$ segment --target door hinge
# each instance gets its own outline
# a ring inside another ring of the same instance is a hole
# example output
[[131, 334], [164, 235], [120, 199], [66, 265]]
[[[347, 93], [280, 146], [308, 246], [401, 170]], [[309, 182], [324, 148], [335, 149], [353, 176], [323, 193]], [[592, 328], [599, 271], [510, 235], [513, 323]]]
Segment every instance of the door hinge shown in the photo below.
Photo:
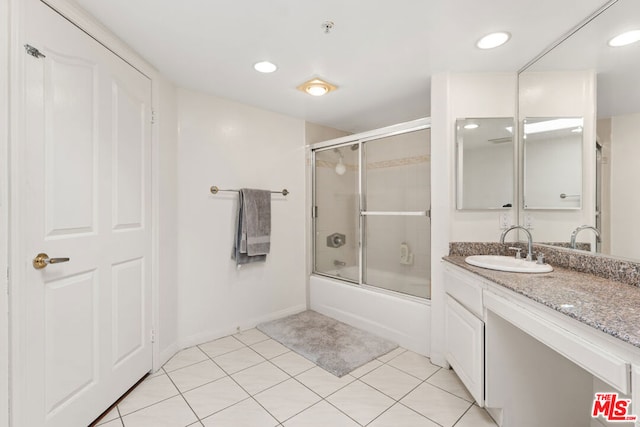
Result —
[[312, 218], [317, 218], [318, 216], [318, 206], [314, 206], [312, 212]]
[[26, 51], [26, 53], [36, 58], [44, 58], [47, 57], [36, 48], [28, 44], [25, 44], [24, 47]]
[[154, 342], [155, 344], [155, 331], [156, 330], [152, 329], [150, 335], [152, 345]]
[[151, 110], [151, 124], [155, 124], [155, 110]]

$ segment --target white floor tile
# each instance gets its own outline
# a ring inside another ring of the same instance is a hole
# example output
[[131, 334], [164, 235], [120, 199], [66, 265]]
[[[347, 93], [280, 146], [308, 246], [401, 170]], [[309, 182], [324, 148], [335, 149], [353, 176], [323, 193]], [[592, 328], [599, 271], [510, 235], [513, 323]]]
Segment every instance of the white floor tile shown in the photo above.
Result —
[[356, 427], [360, 425], [325, 401], [321, 401], [310, 408], [290, 419], [284, 423], [285, 427]]
[[197, 421], [197, 418], [181, 396], [177, 396], [132, 413], [124, 417], [123, 420], [125, 427], [170, 427], [185, 426]]
[[251, 348], [260, 354], [267, 359], [271, 359], [277, 356], [281, 355], [290, 351], [289, 349], [273, 339], [269, 339], [250, 346]]
[[455, 425], [455, 427], [494, 427], [497, 425], [485, 410], [475, 405], [473, 405]]
[[359, 381], [355, 381], [327, 398], [328, 401], [350, 417], [359, 423], [365, 425], [374, 419], [394, 404], [395, 402], [387, 396], [367, 385]]
[[188, 366], [208, 359], [207, 355], [205, 354], [196, 346], [181, 351], [172, 357], [163, 367], [166, 372], [168, 372]]
[[249, 347], [245, 347], [243, 348], [217, 357], [213, 359], [223, 370], [230, 374], [234, 373], [252, 366], [256, 365], [265, 361], [265, 359]]
[[117, 407], [115, 407], [109, 411], [100, 421], [101, 422], [97, 425], [101, 425], [118, 418], [120, 417]]
[[247, 393], [243, 390], [229, 377], [226, 377], [221, 379], [184, 393], [184, 397], [195, 412], [201, 419], [237, 403], [249, 397]]
[[120, 418], [116, 418], [118, 419], [112, 420], [103, 424], [99, 424], [98, 426], [103, 427], [124, 427]]
[[377, 359], [375, 359], [360, 367], [349, 373], [352, 377], [359, 378], [368, 373], [381, 366], [383, 363]]
[[177, 395], [178, 391], [167, 375], [163, 375], [152, 378], [148, 378], [140, 384], [122, 401], [117, 405], [122, 416]]
[[473, 397], [470, 394], [455, 372], [451, 369], [441, 369], [430, 377], [427, 382], [453, 394], [470, 402], [474, 401]]
[[180, 391], [184, 392], [221, 378], [227, 374], [214, 363], [210, 359], [173, 371], [168, 374]]
[[438, 427], [438, 425], [425, 417], [400, 404], [396, 404], [367, 426], [370, 427]]
[[259, 403], [281, 422], [297, 414], [321, 400], [319, 396], [311, 391], [293, 378], [260, 393], [254, 396]]
[[286, 353], [271, 360], [272, 364], [273, 363], [286, 372], [290, 375], [294, 376], [299, 374], [316, 366], [314, 363], [294, 352], [290, 351], [291, 352]]
[[205, 427], [273, 427], [280, 423], [251, 398], [249, 398], [213, 415], [202, 420]]
[[290, 376], [280, 369], [269, 362], [264, 362], [232, 375], [232, 378], [251, 395], [256, 394], [266, 389], [284, 381], [290, 378]]
[[399, 400], [421, 383], [420, 380], [391, 366], [384, 365], [363, 376], [360, 380], [366, 383], [395, 400]]
[[222, 338], [199, 345], [200, 349], [208, 355], [213, 358], [229, 352], [243, 348], [245, 345], [241, 342], [232, 336], [228, 336], [223, 338]]
[[245, 344], [249, 346], [262, 341], [269, 339], [269, 337], [260, 331], [254, 328], [249, 330], [243, 331], [234, 335], [233, 336]]
[[390, 352], [377, 358], [379, 360], [385, 363], [391, 360], [406, 351], [407, 350], [401, 347], [398, 347]]
[[410, 351], [407, 351], [389, 361], [388, 364], [405, 372], [421, 380], [425, 380], [428, 378], [441, 368], [432, 364], [428, 358]]
[[453, 425], [472, 404], [464, 400], [427, 383], [423, 383], [403, 399], [400, 402], [444, 427], [449, 427]]
[[319, 367], [316, 367], [296, 376], [296, 379], [316, 393], [324, 398], [347, 385], [355, 380], [355, 378], [348, 374], [339, 378]]

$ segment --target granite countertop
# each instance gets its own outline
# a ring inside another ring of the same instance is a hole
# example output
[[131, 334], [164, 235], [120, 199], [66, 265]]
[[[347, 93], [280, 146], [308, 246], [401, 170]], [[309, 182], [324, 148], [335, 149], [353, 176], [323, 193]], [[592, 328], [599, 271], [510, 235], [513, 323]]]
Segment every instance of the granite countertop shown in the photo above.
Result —
[[465, 256], [450, 255], [442, 258], [446, 261], [478, 275], [551, 308], [634, 346], [640, 347], [640, 288], [594, 275], [554, 266], [554, 271], [549, 273], [535, 274], [503, 272], [473, 266], [464, 262]]

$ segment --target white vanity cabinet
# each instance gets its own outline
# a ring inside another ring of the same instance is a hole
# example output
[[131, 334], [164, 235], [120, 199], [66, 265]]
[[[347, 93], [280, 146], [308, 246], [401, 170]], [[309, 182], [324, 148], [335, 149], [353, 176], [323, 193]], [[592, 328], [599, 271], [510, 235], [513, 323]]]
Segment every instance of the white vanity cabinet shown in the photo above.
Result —
[[482, 283], [472, 276], [459, 271], [455, 271], [447, 266], [444, 273], [446, 298], [445, 321], [445, 356], [447, 361], [453, 368], [479, 406], [484, 406], [484, 326], [482, 300]]

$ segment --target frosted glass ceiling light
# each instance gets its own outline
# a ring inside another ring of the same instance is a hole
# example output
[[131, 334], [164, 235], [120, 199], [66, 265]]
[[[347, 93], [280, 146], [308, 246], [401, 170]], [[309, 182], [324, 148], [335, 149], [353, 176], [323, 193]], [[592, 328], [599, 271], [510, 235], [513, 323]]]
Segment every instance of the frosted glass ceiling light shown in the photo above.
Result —
[[255, 64], [254, 65], [254, 69], [259, 72], [264, 73], [271, 73], [275, 71], [276, 71], [277, 67], [276, 65], [268, 61], [262, 61]]
[[318, 78], [313, 79], [308, 81], [297, 87], [297, 89], [302, 91], [310, 95], [315, 96], [321, 96], [326, 94], [332, 91], [337, 89], [337, 87], [329, 83]]
[[497, 33], [492, 33], [485, 36], [480, 39], [476, 44], [477, 47], [481, 49], [490, 49], [495, 48], [502, 45], [507, 42], [510, 38], [510, 34], [507, 32], [495, 32]]
[[608, 43], [609, 46], [614, 47], [619, 47], [624, 46], [640, 41], [640, 30], [632, 30], [634, 31], [629, 31], [621, 34], [611, 39]]

